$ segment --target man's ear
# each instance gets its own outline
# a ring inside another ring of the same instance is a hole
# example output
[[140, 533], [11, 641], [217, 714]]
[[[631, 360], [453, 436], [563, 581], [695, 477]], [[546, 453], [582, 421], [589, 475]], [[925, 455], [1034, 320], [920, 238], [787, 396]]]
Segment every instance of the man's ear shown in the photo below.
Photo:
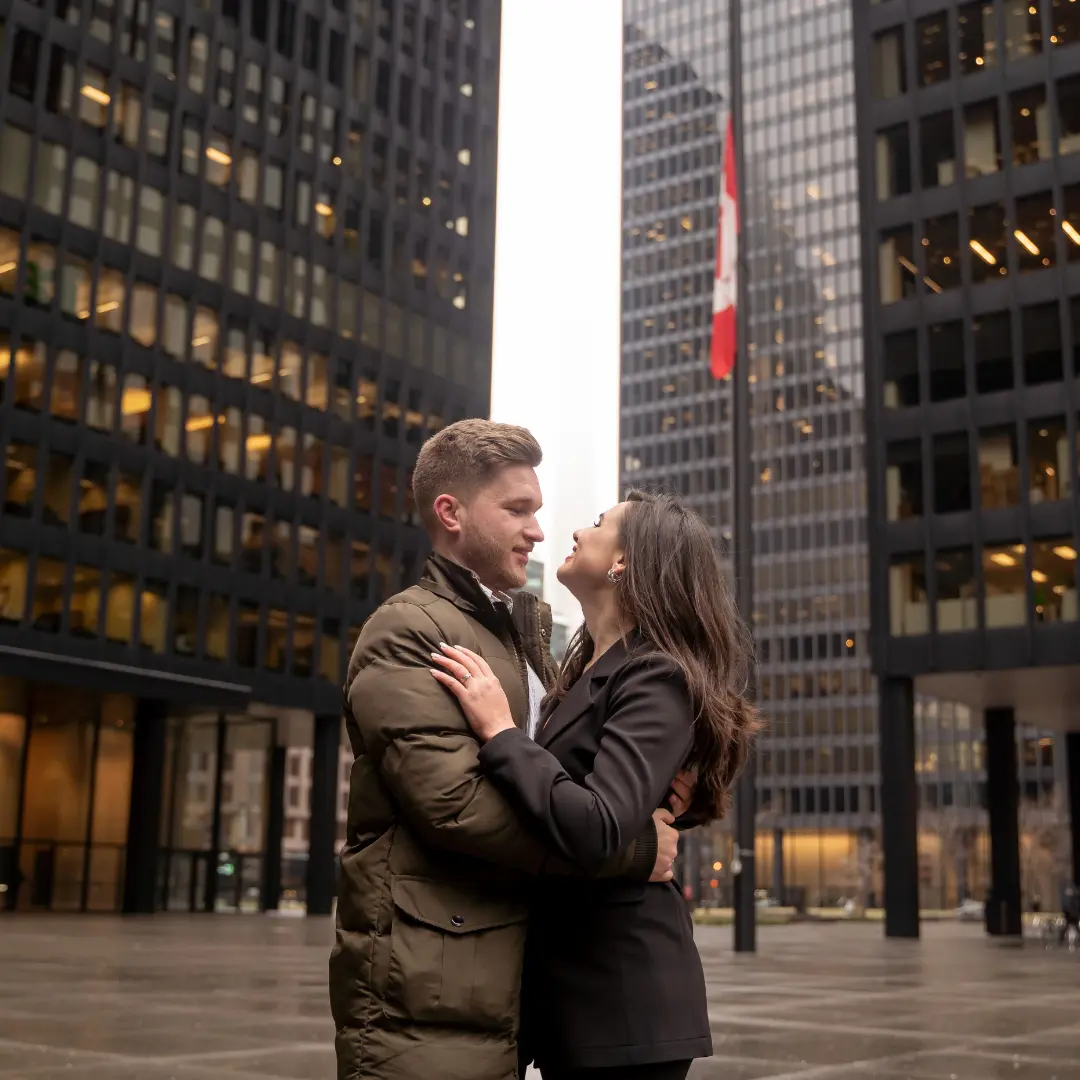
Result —
[[442, 528], [448, 533], [455, 535], [459, 534], [462, 528], [461, 521], [461, 504], [457, 498], [448, 494], [442, 494], [437, 497], [433, 505], [433, 511], [437, 520]]

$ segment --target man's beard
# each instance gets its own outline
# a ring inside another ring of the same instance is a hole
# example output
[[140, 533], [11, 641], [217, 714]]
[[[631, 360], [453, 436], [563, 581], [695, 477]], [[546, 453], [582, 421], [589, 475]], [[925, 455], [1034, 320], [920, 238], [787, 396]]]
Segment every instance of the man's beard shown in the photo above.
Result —
[[522, 584], [511, 575], [507, 569], [508, 554], [493, 537], [477, 530], [469, 530], [464, 538], [464, 544], [461, 554], [461, 560], [466, 567], [473, 571], [488, 588], [503, 590], [510, 590], [520, 588]]

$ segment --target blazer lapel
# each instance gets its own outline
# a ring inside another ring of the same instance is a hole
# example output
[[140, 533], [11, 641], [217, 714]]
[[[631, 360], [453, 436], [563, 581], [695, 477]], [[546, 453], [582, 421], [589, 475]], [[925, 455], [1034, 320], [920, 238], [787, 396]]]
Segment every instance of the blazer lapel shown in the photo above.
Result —
[[542, 719], [542, 725], [536, 739], [539, 746], [547, 747], [555, 737], [567, 728], [591, 708], [599, 693], [611, 675], [626, 658], [627, 650], [621, 642], [611, 648], [572, 686], [563, 700]]

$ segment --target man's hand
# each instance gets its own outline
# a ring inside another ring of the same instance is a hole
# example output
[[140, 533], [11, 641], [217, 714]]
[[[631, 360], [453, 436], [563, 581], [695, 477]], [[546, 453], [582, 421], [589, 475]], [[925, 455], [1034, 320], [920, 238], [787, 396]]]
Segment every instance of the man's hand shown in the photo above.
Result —
[[698, 779], [696, 770], [683, 770], [676, 775], [671, 785], [673, 794], [668, 801], [675, 819], [681, 817], [690, 807], [696, 788]]
[[673, 879], [673, 865], [678, 852], [679, 832], [671, 826], [675, 819], [670, 811], [663, 809], [657, 809], [652, 816], [656, 830], [658, 843], [656, 860], [650, 882], [663, 882]]

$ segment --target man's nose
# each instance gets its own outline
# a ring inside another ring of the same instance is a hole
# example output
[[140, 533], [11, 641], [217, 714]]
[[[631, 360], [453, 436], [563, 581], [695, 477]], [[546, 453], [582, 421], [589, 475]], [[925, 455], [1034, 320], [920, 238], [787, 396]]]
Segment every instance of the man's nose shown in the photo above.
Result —
[[544, 542], [544, 534], [536, 518], [532, 518], [526, 529], [526, 535], [532, 543], [537, 544]]

